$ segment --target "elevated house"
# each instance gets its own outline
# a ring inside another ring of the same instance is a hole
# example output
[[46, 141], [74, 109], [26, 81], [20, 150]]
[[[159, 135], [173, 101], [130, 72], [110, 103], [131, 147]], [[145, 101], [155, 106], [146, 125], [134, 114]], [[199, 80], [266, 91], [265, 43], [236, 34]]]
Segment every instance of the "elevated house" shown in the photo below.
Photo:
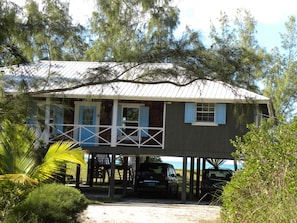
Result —
[[[45, 109], [44, 118], [39, 126], [39, 136], [48, 144], [61, 140], [69, 140], [84, 148], [89, 155], [88, 183], [92, 186], [96, 173], [96, 162], [109, 165], [110, 171], [110, 196], [114, 196], [114, 177], [116, 169], [115, 156], [120, 155], [124, 157], [125, 165], [129, 157], [134, 157], [136, 161], [136, 169], [141, 156], [174, 156], [183, 157], [185, 174], [188, 158], [208, 158], [232, 159], [231, 153], [235, 150], [229, 142], [237, 136], [242, 135], [247, 131], [246, 124], [257, 122], [261, 117], [271, 115], [270, 102], [268, 98], [243, 89], [234, 87], [218, 81], [202, 80], [192, 80], [187, 83], [177, 75], [175, 79], [171, 77], [165, 81], [161, 79], [164, 69], [181, 72], [181, 76], [186, 77], [184, 71], [170, 64], [130, 65], [115, 63], [74, 62], [58, 61], [42, 61], [40, 62], [10, 68], [3, 71], [6, 77], [17, 82], [24, 81], [29, 91], [35, 95], [37, 101], [43, 102]], [[186, 184], [183, 182], [182, 199], [185, 199]], [[105, 161], [103, 153], [112, 158], [110, 163]], [[37, 124], [36, 120], [33, 113], [31, 123]], [[143, 80], [155, 83], [153, 84], [143, 84]], [[149, 77], [145, 74], [154, 74]], [[7, 90], [13, 92], [14, 88]]]

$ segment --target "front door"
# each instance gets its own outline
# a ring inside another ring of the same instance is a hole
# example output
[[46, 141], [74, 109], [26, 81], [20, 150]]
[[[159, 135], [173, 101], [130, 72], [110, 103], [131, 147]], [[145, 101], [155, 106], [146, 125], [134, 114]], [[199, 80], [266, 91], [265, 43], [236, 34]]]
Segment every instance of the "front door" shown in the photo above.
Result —
[[97, 135], [99, 127], [100, 104], [101, 103], [88, 103], [78, 102], [74, 105], [76, 106], [76, 122], [78, 125], [76, 133], [76, 138], [80, 143], [80, 145], [85, 146], [94, 146], [97, 142], [98, 144], [98, 137]]

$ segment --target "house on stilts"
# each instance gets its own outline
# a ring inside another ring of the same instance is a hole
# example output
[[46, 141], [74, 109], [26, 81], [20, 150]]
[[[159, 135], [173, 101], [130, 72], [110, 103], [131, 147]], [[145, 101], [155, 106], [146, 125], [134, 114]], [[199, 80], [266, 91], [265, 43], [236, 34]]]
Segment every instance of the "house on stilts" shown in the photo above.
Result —
[[[110, 197], [114, 198], [116, 183], [115, 176], [118, 170], [122, 171], [121, 193], [126, 193], [127, 187], [133, 185], [136, 169], [144, 156], [171, 156], [183, 158], [183, 181], [181, 191], [181, 199], [186, 201], [187, 197], [186, 187], [190, 185], [190, 193], [199, 195], [199, 181], [195, 193], [193, 189], [194, 181], [187, 185], [186, 179], [187, 163], [190, 159], [191, 175], [194, 171], [193, 161], [197, 162], [197, 179], [199, 179], [200, 162], [201, 158], [234, 159], [231, 155], [234, 149], [229, 140], [242, 135], [247, 131], [246, 124], [258, 122], [264, 117], [273, 115], [269, 98], [219, 81], [193, 79], [187, 82], [186, 71], [169, 64], [145, 64], [139, 65], [123, 63], [109, 63], [62, 61], [41, 61], [39, 62], [3, 68], [4, 77], [17, 82], [23, 81], [36, 100], [43, 103], [44, 107], [43, 119], [34, 120], [34, 113], [31, 119], [33, 125], [39, 124], [38, 129], [39, 136], [49, 145], [60, 140], [72, 141], [85, 150], [88, 166], [87, 178], [85, 182], [80, 182], [79, 167], [76, 176], [76, 185], [84, 184], [94, 188], [98, 179], [106, 173], [110, 174], [108, 184]], [[164, 80], [164, 70], [180, 72], [183, 74]], [[122, 157], [121, 163], [117, 162], [116, 157]], [[13, 93], [14, 89], [10, 88], [6, 91]]]

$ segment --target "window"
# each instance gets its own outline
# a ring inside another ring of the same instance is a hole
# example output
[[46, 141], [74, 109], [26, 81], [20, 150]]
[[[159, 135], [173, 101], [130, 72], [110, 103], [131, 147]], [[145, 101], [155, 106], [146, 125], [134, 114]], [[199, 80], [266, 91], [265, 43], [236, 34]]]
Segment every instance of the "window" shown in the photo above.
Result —
[[121, 131], [118, 131], [118, 136], [121, 136], [126, 134], [132, 136], [132, 138], [138, 138], [140, 133], [142, 137], [146, 137], [148, 136], [147, 131], [148, 133], [149, 119], [149, 107], [145, 106], [142, 104], [119, 104], [118, 111], [118, 116], [117, 125], [121, 127]]
[[220, 124], [226, 124], [226, 104], [212, 103], [199, 103], [187, 102], [189, 103], [185, 103], [185, 107], [184, 122], [187, 123], [191, 123], [194, 125], [215, 126], [219, 125]]
[[[123, 131], [128, 135], [134, 132], [136, 133], [132, 134], [135, 136], [137, 136], [137, 131], [135, 132], [135, 131], [135, 127], [136, 129], [139, 125], [139, 107], [123, 107], [122, 114], [122, 126], [125, 127], [129, 127], [127, 128], [123, 128]], [[129, 128], [130, 127], [132, 128]]]
[[214, 122], [215, 114], [215, 104], [211, 103], [197, 103], [197, 108], [196, 121], [199, 122]]
[[92, 107], [85, 107], [82, 112], [82, 121], [81, 119], [82, 123], [80, 124], [87, 125], [92, 125], [93, 123], [94, 112], [94, 108]]

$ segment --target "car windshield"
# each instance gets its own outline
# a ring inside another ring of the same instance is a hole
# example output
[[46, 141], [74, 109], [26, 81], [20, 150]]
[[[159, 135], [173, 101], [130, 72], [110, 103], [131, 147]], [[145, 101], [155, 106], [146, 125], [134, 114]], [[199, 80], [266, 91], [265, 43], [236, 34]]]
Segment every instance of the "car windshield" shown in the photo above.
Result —
[[231, 170], [208, 170], [207, 174], [206, 172], [206, 177], [209, 178], [229, 178], [233, 175]]
[[152, 174], [152, 173], [157, 174], [164, 174], [166, 169], [164, 165], [159, 164], [147, 163], [143, 163], [142, 165], [141, 163], [140, 169], [141, 175]]

